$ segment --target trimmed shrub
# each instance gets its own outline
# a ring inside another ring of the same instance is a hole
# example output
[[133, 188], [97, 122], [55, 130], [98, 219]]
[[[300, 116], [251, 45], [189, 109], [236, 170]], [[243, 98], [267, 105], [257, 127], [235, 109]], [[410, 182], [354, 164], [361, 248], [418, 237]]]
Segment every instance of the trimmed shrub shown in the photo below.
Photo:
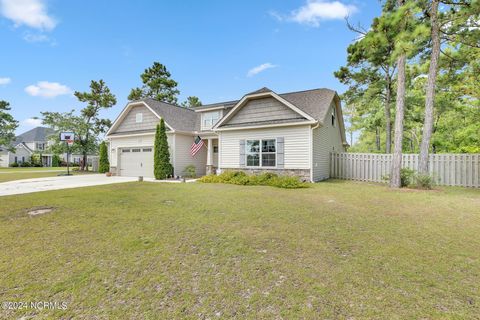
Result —
[[302, 182], [296, 177], [286, 176], [283, 176], [272, 179], [269, 185], [281, 188], [293, 189], [302, 188], [306, 188], [310, 186], [306, 183]]
[[188, 165], [184, 170], [182, 174], [183, 174], [184, 177], [193, 178], [197, 177], [196, 176], [196, 167], [193, 165]]
[[30, 163], [32, 167], [42, 167], [43, 165], [41, 161], [41, 155], [39, 154], [33, 154], [31, 157], [31, 163]]
[[154, 146], [154, 173], [155, 179], [159, 180], [167, 178], [173, 174], [173, 167], [170, 162], [170, 156], [167, 137], [166, 132], [165, 124], [163, 118], [162, 118], [159, 125], [157, 125], [156, 130]]
[[415, 177], [415, 184], [417, 188], [424, 189], [432, 189], [434, 185], [434, 181], [433, 177], [427, 174], [417, 174]]
[[108, 153], [106, 144], [104, 141], [100, 144], [99, 153], [99, 167], [98, 172], [100, 173], [104, 173], [109, 172], [110, 168], [108, 157]]
[[20, 167], [30, 167], [32, 166], [30, 162], [26, 161], [24, 163], [23, 161], [20, 165]]
[[19, 167], [19, 164], [16, 162], [13, 163], [8, 166], [13, 167]]
[[205, 183], [223, 183], [241, 185], [256, 185], [271, 186], [281, 188], [287, 188], [291, 189], [298, 188], [305, 188], [309, 187], [309, 184], [300, 181], [298, 177], [288, 176], [279, 176], [273, 173], [263, 173], [259, 175], [248, 175], [244, 172], [240, 171], [228, 171], [218, 175], [210, 175], [202, 177], [197, 181]]
[[278, 177], [278, 175], [273, 173], [267, 172], [266, 172], [259, 175], [255, 176], [258, 183], [259, 184], [270, 184], [271, 182], [271, 180], [279, 178]]
[[59, 167], [61, 165], [61, 161], [59, 156], [58, 154], [54, 154], [52, 157], [52, 167]]
[[410, 186], [413, 182], [414, 177], [415, 175], [415, 171], [411, 169], [407, 168], [402, 168], [400, 172], [401, 187], [406, 187]]
[[197, 180], [204, 183], [224, 183], [226, 182], [222, 180], [219, 175], [216, 175], [212, 174], [210, 175], [206, 175]]

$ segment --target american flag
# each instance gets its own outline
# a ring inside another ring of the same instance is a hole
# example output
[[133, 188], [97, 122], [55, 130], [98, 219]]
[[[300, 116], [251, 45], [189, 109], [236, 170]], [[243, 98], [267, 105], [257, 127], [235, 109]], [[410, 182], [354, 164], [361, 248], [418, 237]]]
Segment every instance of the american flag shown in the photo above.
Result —
[[190, 150], [191, 156], [194, 157], [197, 152], [204, 146], [204, 141], [199, 137], [201, 136], [196, 136]]

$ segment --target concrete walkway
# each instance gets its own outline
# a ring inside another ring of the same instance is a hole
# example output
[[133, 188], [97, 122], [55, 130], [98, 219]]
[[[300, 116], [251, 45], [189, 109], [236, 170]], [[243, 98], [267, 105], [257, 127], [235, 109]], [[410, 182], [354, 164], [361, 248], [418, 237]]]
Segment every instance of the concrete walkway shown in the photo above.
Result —
[[139, 180], [137, 177], [119, 177], [117, 176], [107, 177], [103, 174], [88, 174], [86, 175], [64, 176], [47, 177], [43, 178], [25, 179], [0, 183], [0, 196], [12, 195], [30, 193], [44, 191], [65, 189], [109, 184], [130, 182]]

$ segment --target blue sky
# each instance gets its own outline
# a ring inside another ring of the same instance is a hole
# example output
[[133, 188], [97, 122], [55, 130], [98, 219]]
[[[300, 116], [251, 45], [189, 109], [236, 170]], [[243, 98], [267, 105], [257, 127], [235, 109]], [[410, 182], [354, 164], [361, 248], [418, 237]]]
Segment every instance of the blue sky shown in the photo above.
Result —
[[39, 117], [41, 111], [65, 111], [82, 108], [82, 104], [76, 101], [72, 91], [87, 91], [91, 79], [104, 79], [117, 98], [117, 105], [101, 114], [113, 120], [125, 105], [131, 87], [140, 86], [139, 75], [156, 60], [165, 64], [175, 80], [179, 83], [180, 102], [190, 95], [197, 95], [204, 104], [240, 98], [245, 93], [267, 86], [278, 93], [324, 87], [342, 92], [344, 88], [333, 76], [333, 72], [345, 63], [347, 46], [357, 37], [347, 29], [343, 17], [348, 13], [351, 21], [368, 27], [373, 17], [380, 13], [380, 4], [377, 0], [362, 1], [356, 0], [232, 1], [95, 1], [25, 0], [0, 0], [0, 37], [2, 45], [0, 52], [0, 99], [10, 101], [14, 118], [20, 121], [18, 134], [38, 124], [32, 117]]

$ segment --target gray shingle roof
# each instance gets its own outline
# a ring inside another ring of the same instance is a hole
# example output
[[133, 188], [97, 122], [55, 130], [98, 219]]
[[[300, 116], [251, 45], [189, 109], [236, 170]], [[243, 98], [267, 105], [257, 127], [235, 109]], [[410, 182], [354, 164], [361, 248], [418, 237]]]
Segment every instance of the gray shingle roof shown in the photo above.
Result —
[[[224, 107], [228, 113], [233, 106], [237, 104], [239, 100], [227, 101], [200, 106], [194, 109], [186, 108], [164, 102], [159, 101], [149, 98], [138, 100], [143, 101], [155, 111], [160, 117], [164, 118], [165, 122], [175, 130], [186, 131], [200, 131], [201, 113], [194, 110]], [[329, 89], [322, 88], [295, 92], [283, 93], [278, 95], [294, 105], [318, 121], [323, 121], [330, 106], [336, 96], [336, 92]], [[246, 95], [268, 92], [274, 92], [268, 88], [264, 87]]]
[[336, 93], [335, 91], [328, 89], [320, 88], [322, 89], [316, 89], [304, 91], [278, 94], [283, 98], [314, 118], [314, 119], [319, 121], [323, 121], [329, 108], [335, 97]]
[[155, 111], [158, 115], [164, 119], [167, 124], [171, 126], [174, 130], [187, 131], [194, 131], [199, 130], [200, 126], [199, 114], [194, 111], [190, 109], [155, 100], [150, 98], [147, 98], [142, 100]]
[[[314, 89], [302, 91], [277, 94], [288, 101], [317, 120], [321, 121], [326, 117], [326, 113], [336, 94], [334, 90], [324, 88]], [[202, 109], [214, 108], [220, 106], [225, 106], [225, 108], [232, 108], [240, 100], [233, 100], [235, 101], [230, 101], [204, 105], [197, 108]], [[247, 95], [266, 92], [274, 92], [268, 88], [265, 87], [247, 94]]]
[[37, 127], [35, 128], [30, 130], [16, 137], [15, 142], [15, 144], [18, 144], [24, 142], [47, 141], [49, 136], [53, 135], [56, 132], [52, 129], [47, 127]]

